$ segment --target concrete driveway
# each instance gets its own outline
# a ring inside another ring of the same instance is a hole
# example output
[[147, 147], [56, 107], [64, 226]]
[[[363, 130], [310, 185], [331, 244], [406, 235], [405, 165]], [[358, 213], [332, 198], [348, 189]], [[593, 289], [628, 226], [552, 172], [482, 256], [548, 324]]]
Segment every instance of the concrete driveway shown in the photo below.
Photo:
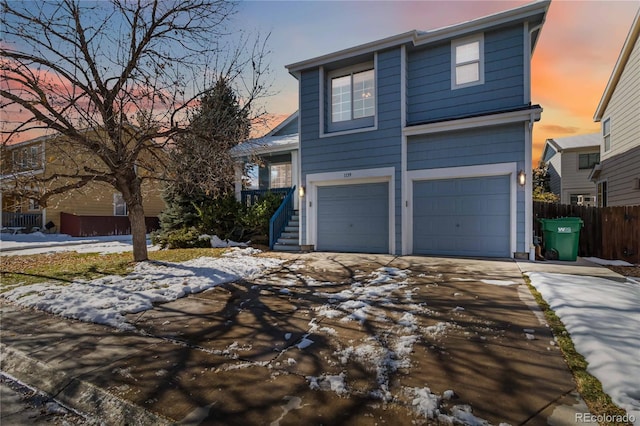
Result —
[[[587, 410], [574, 398], [575, 384], [549, 331], [544, 325], [515, 261], [477, 260], [354, 254], [312, 253], [277, 255], [287, 259], [283, 266], [257, 279], [224, 285], [129, 317], [139, 332], [125, 334], [106, 327], [65, 320], [39, 313], [26, 313], [3, 301], [3, 344], [74, 381], [103, 390], [118, 399], [176, 422], [187, 424], [267, 424], [274, 425], [325, 424], [430, 424], [439, 423], [535, 425], [575, 424], [571, 412]], [[67, 384], [54, 391], [69, 403], [85, 394]], [[18, 378], [38, 380], [5, 355], [4, 363]], [[118, 416], [111, 410], [112, 421], [118, 423]]]

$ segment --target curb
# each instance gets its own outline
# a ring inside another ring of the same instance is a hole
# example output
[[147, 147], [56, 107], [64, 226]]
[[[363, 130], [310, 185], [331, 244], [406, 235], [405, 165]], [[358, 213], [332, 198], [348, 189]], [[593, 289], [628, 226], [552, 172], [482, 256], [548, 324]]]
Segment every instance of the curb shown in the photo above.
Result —
[[17, 379], [48, 394], [65, 405], [80, 412], [94, 417], [102, 423], [110, 425], [173, 425], [173, 422], [158, 414], [154, 413], [114, 395], [85, 381], [73, 377], [25, 354], [21, 351], [0, 342], [0, 369], [6, 372]]

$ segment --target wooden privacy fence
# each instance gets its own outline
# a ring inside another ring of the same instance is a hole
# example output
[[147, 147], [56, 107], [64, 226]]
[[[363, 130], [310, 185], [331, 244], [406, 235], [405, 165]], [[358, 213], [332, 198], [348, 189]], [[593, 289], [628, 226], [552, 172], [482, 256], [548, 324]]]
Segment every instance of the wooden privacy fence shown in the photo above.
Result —
[[[62, 212], [60, 218], [60, 232], [75, 237], [99, 236], [116, 235], [126, 235], [131, 234], [131, 229], [130, 222], [127, 216], [80, 216]], [[158, 217], [145, 217], [146, 228], [146, 232], [149, 233], [159, 228], [159, 221]]]
[[534, 234], [539, 237], [543, 236], [541, 225], [538, 219], [544, 218], [551, 219], [562, 217], [580, 217], [584, 223], [580, 235], [578, 256], [590, 256], [613, 260], [623, 260], [636, 264], [640, 264], [640, 206], [622, 206], [602, 208], [539, 202], [534, 202]]

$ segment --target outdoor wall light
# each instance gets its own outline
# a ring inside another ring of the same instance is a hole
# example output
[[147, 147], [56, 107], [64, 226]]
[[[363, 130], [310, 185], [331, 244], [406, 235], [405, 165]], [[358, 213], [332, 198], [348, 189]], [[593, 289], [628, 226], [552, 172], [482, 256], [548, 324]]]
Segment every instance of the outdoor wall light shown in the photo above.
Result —
[[526, 182], [526, 174], [524, 170], [520, 170], [518, 173], [517, 177], [517, 181], [520, 186], [525, 186]]
[[305, 196], [305, 188], [304, 186], [300, 186], [299, 191], [299, 197], [302, 198]]

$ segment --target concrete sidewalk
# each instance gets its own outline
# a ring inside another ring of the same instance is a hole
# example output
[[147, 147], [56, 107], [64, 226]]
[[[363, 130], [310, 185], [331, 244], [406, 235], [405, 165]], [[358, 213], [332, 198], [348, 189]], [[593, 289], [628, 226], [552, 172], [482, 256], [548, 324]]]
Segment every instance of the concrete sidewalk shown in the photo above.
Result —
[[[588, 411], [576, 397], [574, 382], [549, 332], [532, 310], [517, 263], [510, 261], [495, 261], [314, 253], [306, 255], [283, 255], [290, 260], [283, 268], [259, 279], [228, 284], [129, 316], [138, 332], [125, 332], [95, 324], [84, 323], [18, 307], [1, 299], [1, 370], [108, 424], [236, 424], [240, 425], [335, 424], [363, 425], [384, 424], [429, 424], [454, 418], [517, 425], [575, 424], [575, 413]], [[344, 294], [356, 295], [345, 301], [367, 303], [366, 320], [347, 319]], [[391, 271], [392, 281], [381, 283], [379, 271]]]

